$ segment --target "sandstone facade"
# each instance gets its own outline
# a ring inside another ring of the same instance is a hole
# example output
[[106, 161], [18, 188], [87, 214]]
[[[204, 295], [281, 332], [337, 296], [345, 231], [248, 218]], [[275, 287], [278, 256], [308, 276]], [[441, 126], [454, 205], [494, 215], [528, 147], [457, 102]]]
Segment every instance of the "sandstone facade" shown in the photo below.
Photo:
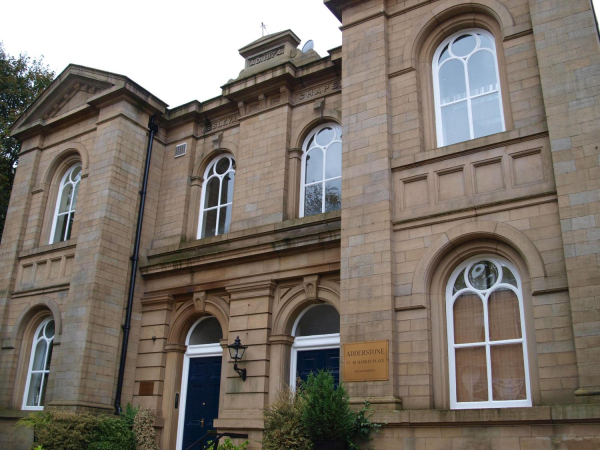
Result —
[[[388, 340], [388, 380], [346, 383], [354, 404], [369, 398], [384, 426], [373, 442], [376, 449], [590, 449], [600, 447], [600, 111], [600, 46], [590, 0], [325, 0], [325, 4], [341, 21], [343, 44], [324, 57], [297, 49], [300, 40], [290, 31], [270, 35], [240, 49], [246, 68], [222, 87], [222, 96], [172, 108], [126, 77], [80, 66], [69, 66], [13, 127], [23, 145], [0, 251], [0, 439], [11, 448], [26, 448], [28, 438], [11, 430], [15, 419], [21, 416], [33, 341], [38, 325], [51, 316], [56, 328], [44, 407], [111, 413], [113, 409], [123, 322], [150, 115], [158, 116], [160, 129], [154, 141], [126, 371], [123, 399], [153, 410], [161, 448], [176, 448], [179, 428], [187, 336], [200, 317], [216, 316], [222, 329], [223, 364], [216, 429], [250, 434], [251, 448], [260, 448], [263, 409], [290, 379], [294, 323], [307, 306], [328, 302], [340, 312], [340, 343]], [[481, 254], [506, 260], [520, 276], [530, 407], [453, 409], [446, 300], [448, 281], [459, 264]], [[433, 56], [442, 41], [461, 30], [483, 30], [494, 38], [504, 130], [489, 135], [440, 147]], [[300, 213], [304, 140], [318, 124], [340, 124], [342, 133], [342, 209], [304, 217]], [[198, 240], [205, 177], [211, 161], [224, 153], [235, 159], [235, 184], [228, 232]], [[62, 175], [76, 162], [82, 167], [76, 214], [69, 240], [48, 244]], [[248, 369], [245, 383], [234, 371], [225, 347], [238, 336], [248, 348], [240, 366]]]

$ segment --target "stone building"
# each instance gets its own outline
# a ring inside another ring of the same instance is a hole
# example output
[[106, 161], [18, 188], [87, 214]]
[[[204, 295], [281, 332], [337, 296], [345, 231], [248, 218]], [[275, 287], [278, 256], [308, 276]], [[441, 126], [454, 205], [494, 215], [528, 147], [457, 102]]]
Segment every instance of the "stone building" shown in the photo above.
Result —
[[[315, 367], [328, 367], [344, 379], [345, 344], [384, 342], [386, 369], [377, 380], [345, 381], [354, 405], [369, 398], [384, 426], [373, 442], [377, 449], [600, 449], [600, 74], [600, 46], [590, 0], [324, 0], [327, 7], [341, 22], [343, 44], [324, 57], [298, 48], [300, 40], [291, 30], [269, 35], [240, 49], [246, 68], [222, 86], [222, 95], [203, 102], [193, 101], [173, 109], [127, 77], [71, 64], [12, 127], [23, 144], [0, 251], [0, 424], [4, 448], [24, 448], [31, 437], [12, 430], [15, 419], [34, 409], [55, 408], [112, 413], [132, 253], [148, 135], [148, 118], [156, 114], [160, 128], [154, 140], [122, 400], [153, 409], [161, 449], [183, 449], [207, 428], [249, 433], [252, 448], [260, 448], [263, 409], [279, 389]], [[248, 348], [239, 366], [248, 372], [245, 381], [234, 371], [226, 348], [238, 336]]]

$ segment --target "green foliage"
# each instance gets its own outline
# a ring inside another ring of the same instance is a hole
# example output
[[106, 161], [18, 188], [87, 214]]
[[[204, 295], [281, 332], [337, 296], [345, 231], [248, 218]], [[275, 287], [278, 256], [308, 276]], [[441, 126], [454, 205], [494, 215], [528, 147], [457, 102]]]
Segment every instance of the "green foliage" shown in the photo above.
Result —
[[282, 449], [297, 450], [312, 449], [312, 443], [304, 426], [301, 420], [302, 412], [300, 399], [288, 387], [279, 392], [274, 402], [264, 410], [263, 414], [265, 420], [262, 444], [264, 450], [278, 450]]
[[17, 157], [20, 150], [20, 144], [15, 138], [11, 137], [9, 128], [16, 120], [37, 97], [42, 91], [48, 87], [54, 78], [54, 72], [50, 70], [48, 66], [43, 64], [43, 57], [38, 60], [21, 53], [18, 57], [13, 57], [5, 52], [2, 42], [0, 42], [0, 241], [2, 236], [17, 161]]
[[[373, 414], [373, 411], [370, 407], [370, 402], [365, 399], [363, 407], [357, 412], [355, 416], [354, 429], [354, 434], [355, 438], [364, 441], [371, 441], [372, 439], [370, 435], [371, 430], [378, 432], [382, 425], [380, 424], [371, 422], [370, 419]], [[353, 443], [351, 448], [357, 448]]]
[[151, 415], [149, 410], [145, 408], [141, 408], [133, 421], [133, 430], [135, 437], [138, 450], [159, 450], [156, 440], [156, 435], [154, 427], [154, 417]]
[[306, 381], [302, 385], [300, 396], [302, 405], [301, 420], [311, 440], [335, 441], [350, 442], [355, 426], [355, 413], [349, 408], [349, 397], [342, 383], [336, 388], [332, 374], [321, 370], [315, 375], [311, 373]]
[[[219, 444], [217, 450], [245, 450], [247, 447], [249, 443], [250, 442], [246, 441], [238, 446], [233, 443], [230, 438], [226, 438], [223, 444]], [[214, 445], [208, 448], [211, 450], [215, 450], [215, 446]]]
[[[153, 419], [147, 410], [141, 410], [128, 405], [121, 417], [106, 415], [95, 415], [88, 413], [79, 413], [55, 410], [35, 412], [26, 417], [19, 420], [18, 425], [34, 429], [36, 440], [34, 450], [45, 450], [134, 450], [138, 449], [151, 450], [157, 450], [154, 431], [145, 430], [143, 442], [139, 444], [140, 440], [133, 430], [143, 430], [148, 422], [152, 427]], [[138, 419], [141, 411], [142, 418]]]
[[79, 450], [87, 448], [93, 439], [94, 430], [98, 422], [98, 416], [87, 413], [81, 413], [77, 414], [72, 412], [52, 410], [54, 411], [45, 411], [35, 412], [26, 417], [19, 420], [18, 425], [29, 427], [34, 429], [36, 440], [35, 445], [41, 445], [46, 450]]

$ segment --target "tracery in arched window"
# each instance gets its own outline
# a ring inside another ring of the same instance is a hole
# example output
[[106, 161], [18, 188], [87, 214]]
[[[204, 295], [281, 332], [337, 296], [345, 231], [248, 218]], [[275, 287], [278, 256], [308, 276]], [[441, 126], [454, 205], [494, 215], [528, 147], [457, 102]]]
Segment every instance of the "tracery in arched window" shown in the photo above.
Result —
[[300, 217], [313, 215], [341, 209], [342, 153], [341, 127], [333, 122], [317, 126], [306, 138], [303, 145], [302, 173], [301, 178], [302, 182], [300, 200]]
[[435, 98], [438, 145], [444, 146], [505, 131], [505, 125], [502, 104], [501, 90], [494, 37], [486, 31], [479, 29], [470, 29], [458, 32], [443, 41], [435, 53], [432, 66]]
[[235, 160], [229, 155], [223, 154], [210, 163], [205, 172], [202, 190], [199, 224], [197, 238], [204, 238], [219, 235], [229, 232], [231, 220], [235, 173]]

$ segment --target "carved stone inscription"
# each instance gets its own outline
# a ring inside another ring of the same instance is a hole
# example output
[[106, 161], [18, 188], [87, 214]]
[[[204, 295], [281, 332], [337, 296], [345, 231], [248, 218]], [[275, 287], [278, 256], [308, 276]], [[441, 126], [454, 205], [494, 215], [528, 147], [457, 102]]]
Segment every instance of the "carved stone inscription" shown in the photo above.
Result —
[[218, 119], [211, 123], [210, 126], [205, 127], [203, 133], [208, 133], [217, 129], [223, 128], [230, 125], [237, 124], [239, 120], [239, 116], [237, 115], [227, 117]]
[[341, 89], [341, 80], [337, 79], [322, 85], [304, 90], [299, 92], [295, 94], [295, 102], [299, 102], [307, 100], [321, 96]]
[[248, 68], [258, 64], [269, 60], [275, 57], [284, 53], [284, 46], [278, 48], [253, 57], [248, 60]]

